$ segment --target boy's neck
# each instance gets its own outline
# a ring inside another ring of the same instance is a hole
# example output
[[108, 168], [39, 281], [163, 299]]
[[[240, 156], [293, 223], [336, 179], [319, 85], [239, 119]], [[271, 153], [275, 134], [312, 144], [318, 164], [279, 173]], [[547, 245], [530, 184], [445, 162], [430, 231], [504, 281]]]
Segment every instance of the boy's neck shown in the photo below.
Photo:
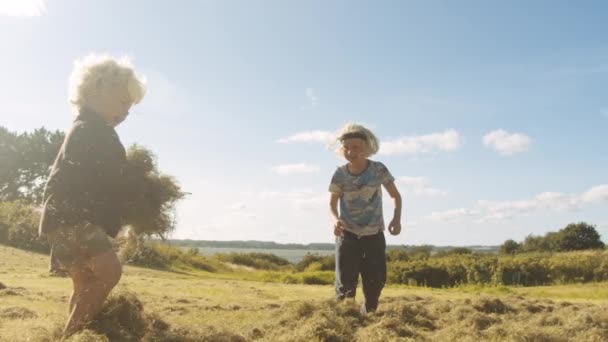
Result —
[[354, 174], [358, 174], [363, 172], [367, 167], [369, 162], [367, 158], [362, 160], [354, 162], [349, 162], [347, 165], [348, 170], [352, 173]]

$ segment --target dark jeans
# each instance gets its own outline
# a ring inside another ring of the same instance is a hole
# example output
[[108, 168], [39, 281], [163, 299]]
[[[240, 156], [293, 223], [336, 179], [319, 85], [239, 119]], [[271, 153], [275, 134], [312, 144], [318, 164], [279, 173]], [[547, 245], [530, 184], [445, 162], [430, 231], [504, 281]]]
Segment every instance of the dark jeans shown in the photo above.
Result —
[[362, 282], [362, 288], [364, 295], [364, 302], [362, 308], [367, 312], [376, 311], [380, 295], [386, 281], [386, 259], [385, 254], [386, 242], [383, 232], [370, 236], [359, 237], [352, 233], [344, 230], [344, 235], [336, 238], [335, 250], [336, 266], [336, 280], [335, 284], [336, 296], [338, 300], [355, 297], [359, 274], [361, 274]]

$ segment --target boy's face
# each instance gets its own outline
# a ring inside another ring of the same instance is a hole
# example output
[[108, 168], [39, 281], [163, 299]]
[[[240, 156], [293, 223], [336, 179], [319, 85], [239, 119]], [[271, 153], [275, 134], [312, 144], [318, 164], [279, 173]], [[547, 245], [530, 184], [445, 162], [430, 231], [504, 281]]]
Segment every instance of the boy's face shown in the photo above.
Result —
[[104, 92], [98, 95], [97, 101], [95, 101], [93, 110], [94, 110], [103, 117], [108, 124], [114, 127], [123, 122], [129, 114], [129, 110], [132, 104], [132, 102], [128, 95], [128, 92], [125, 85], [108, 89]]
[[362, 139], [356, 138], [345, 139], [342, 143], [342, 148], [345, 159], [349, 162], [353, 163], [362, 160], [366, 159], [366, 141]]

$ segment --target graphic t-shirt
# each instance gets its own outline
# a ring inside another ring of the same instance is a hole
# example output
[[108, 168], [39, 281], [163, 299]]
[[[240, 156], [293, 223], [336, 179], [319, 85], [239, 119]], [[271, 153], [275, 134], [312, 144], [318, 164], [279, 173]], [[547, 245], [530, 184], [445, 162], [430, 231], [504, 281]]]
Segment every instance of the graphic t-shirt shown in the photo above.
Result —
[[338, 167], [333, 176], [329, 187], [329, 191], [340, 195], [339, 201], [340, 217], [345, 223], [345, 229], [360, 236], [373, 235], [385, 229], [384, 225], [382, 205], [382, 194], [381, 185], [385, 185], [394, 181], [394, 178], [388, 170], [385, 165], [380, 162], [369, 160], [367, 168], [361, 173], [357, 175], [351, 174], [346, 165]]

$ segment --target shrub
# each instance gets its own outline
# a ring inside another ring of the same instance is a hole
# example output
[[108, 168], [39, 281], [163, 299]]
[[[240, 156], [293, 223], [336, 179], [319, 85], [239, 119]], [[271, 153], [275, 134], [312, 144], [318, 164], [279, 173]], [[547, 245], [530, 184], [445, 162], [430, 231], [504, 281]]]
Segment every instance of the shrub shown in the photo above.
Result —
[[119, 245], [119, 255], [123, 262], [129, 264], [144, 267], [159, 269], [171, 269], [183, 267], [191, 267], [200, 270], [215, 272], [218, 268], [212, 260], [199, 254], [191, 249], [183, 252], [180, 248], [168, 245], [146, 241], [143, 236], [139, 236], [131, 234], [124, 238], [115, 242]]
[[516, 285], [527, 286], [577, 283], [608, 280], [608, 252], [600, 251], [586, 251], [582, 252], [540, 253], [526, 253], [500, 256], [475, 254], [453, 255], [408, 261], [393, 262], [389, 263], [388, 272], [388, 282], [394, 283], [434, 287], [447, 287], [470, 284], [507, 285]]
[[316, 272], [306, 272], [302, 274], [302, 283], [309, 285], [328, 285], [334, 283], [334, 273], [326, 271], [318, 271]]
[[218, 260], [229, 263], [251, 267], [256, 269], [271, 270], [278, 270], [290, 264], [288, 260], [269, 253], [222, 253], [214, 255]]
[[23, 201], [15, 201], [9, 202], [5, 201], [0, 203], [0, 243], [26, 250], [38, 252], [48, 253], [50, 248], [46, 239], [38, 237], [38, 227], [40, 218], [34, 207]]
[[300, 272], [308, 269], [313, 264], [317, 265], [314, 267], [324, 271], [331, 271], [335, 270], [335, 256], [333, 255], [322, 256], [317, 254], [306, 253], [302, 259], [295, 265], [295, 269]]

